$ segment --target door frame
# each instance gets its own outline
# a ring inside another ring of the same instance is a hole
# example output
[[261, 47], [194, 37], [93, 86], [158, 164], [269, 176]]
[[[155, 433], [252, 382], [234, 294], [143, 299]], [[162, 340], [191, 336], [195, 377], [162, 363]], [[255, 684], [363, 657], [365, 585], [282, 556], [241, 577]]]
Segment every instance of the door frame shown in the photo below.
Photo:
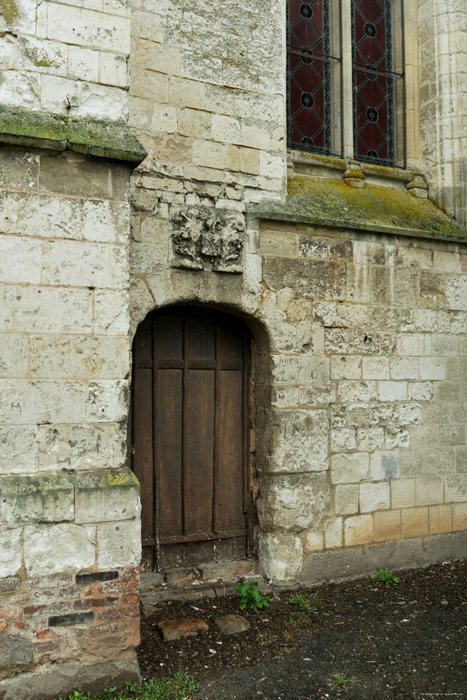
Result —
[[[130, 407], [128, 421], [128, 460], [130, 468], [134, 471], [134, 465], [133, 461], [134, 449], [133, 438], [135, 434], [134, 423], [134, 395], [136, 366], [135, 361], [135, 341], [139, 330], [143, 323], [152, 323], [155, 318], [166, 316], [185, 316], [190, 313], [199, 318], [227, 319], [230, 317], [240, 324], [243, 334], [242, 418], [243, 432], [243, 506], [246, 519], [246, 559], [255, 558], [254, 535], [255, 512], [250, 484], [250, 439], [251, 417], [253, 413], [251, 409], [251, 343], [252, 337], [251, 332], [244, 320], [240, 317], [210, 306], [181, 304], [156, 309], [148, 313], [138, 326], [132, 344], [132, 379], [130, 395]], [[154, 510], [154, 546], [151, 570], [160, 572], [164, 567], [160, 565], [163, 560], [161, 556], [159, 531], [161, 514], [159, 506], [160, 500], [158, 496], [159, 470], [156, 445], [153, 439], [153, 488]], [[213, 463], [213, 499], [215, 491], [216, 467]], [[155, 406], [154, 394], [156, 383], [153, 372], [152, 386], [153, 406]], [[155, 416], [153, 411], [153, 437], [155, 434]], [[195, 537], [187, 537], [185, 541], [197, 541]], [[214, 451], [217, 437], [215, 434], [214, 439]]]

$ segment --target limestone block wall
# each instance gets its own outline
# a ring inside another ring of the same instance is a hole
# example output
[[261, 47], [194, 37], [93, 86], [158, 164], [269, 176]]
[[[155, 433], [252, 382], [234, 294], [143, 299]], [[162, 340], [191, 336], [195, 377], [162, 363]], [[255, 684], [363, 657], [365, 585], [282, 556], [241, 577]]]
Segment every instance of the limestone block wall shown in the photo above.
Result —
[[1, 72], [0, 101], [1, 106], [19, 107], [29, 110], [47, 112], [77, 117], [122, 121], [127, 117], [128, 57], [130, 46], [130, 6], [128, 0], [86, 0], [80, 3], [43, 0], [1, 0], [0, 5], [0, 68]]
[[140, 553], [139, 492], [137, 481], [125, 467], [130, 357], [128, 295], [129, 202], [127, 165], [93, 159], [68, 151], [54, 153], [11, 148], [0, 151], [0, 455], [0, 696], [7, 698], [56, 697], [83, 682], [98, 688], [120, 677], [137, 678], [135, 650], [139, 637], [139, 609], [138, 586]]
[[420, 50], [420, 127], [422, 166], [430, 184], [430, 194], [440, 207], [461, 222], [467, 223], [467, 175], [465, 155], [467, 151], [467, 4], [462, 0], [418, 0], [418, 35]]
[[[381, 564], [396, 568], [448, 557], [466, 550], [456, 535], [446, 538], [443, 534], [464, 532], [467, 524], [466, 437], [467, 355], [466, 336], [467, 304], [467, 258], [465, 245], [331, 231], [275, 222], [261, 222], [259, 230], [259, 248], [263, 263], [263, 280], [269, 304], [291, 330], [272, 350], [272, 380], [256, 376], [261, 395], [270, 393], [271, 407], [257, 423], [259, 498], [257, 504], [260, 526], [260, 559], [267, 575], [310, 581], [369, 572]], [[307, 329], [298, 347], [291, 339], [298, 328]]]
[[[134, 195], [137, 208], [144, 198], [154, 211], [158, 206], [161, 218], [168, 218], [169, 208], [175, 205], [204, 203], [243, 212], [246, 201], [279, 197], [284, 190], [286, 144], [284, 48], [285, 42], [285, 0], [259, 0], [253, 3], [225, 0], [221, 5], [213, 0], [177, 2], [171, 0], [155, 3], [148, 0], [136, 0], [132, 7], [132, 46], [130, 64], [130, 123], [151, 157], [145, 161], [144, 180], [137, 181]], [[140, 185], [147, 191], [139, 196]]]

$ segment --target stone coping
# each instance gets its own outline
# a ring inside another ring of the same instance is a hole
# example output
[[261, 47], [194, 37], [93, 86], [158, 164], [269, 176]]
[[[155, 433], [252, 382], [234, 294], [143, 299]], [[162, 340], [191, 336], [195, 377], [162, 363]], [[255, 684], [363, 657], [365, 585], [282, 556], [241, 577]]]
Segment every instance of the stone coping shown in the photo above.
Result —
[[330, 228], [361, 231], [376, 233], [447, 240], [467, 243], [467, 229], [447, 216], [428, 199], [417, 198], [405, 190], [369, 184], [362, 189], [350, 187], [341, 179], [314, 177], [304, 175], [291, 177], [288, 182], [288, 196], [285, 203], [273, 202], [254, 204], [249, 207], [248, 213], [256, 218], [301, 223]]
[[147, 154], [139, 142], [126, 124], [88, 119], [82, 119], [47, 113], [27, 111], [8, 107], [0, 107], [0, 142], [19, 146], [34, 147], [50, 150], [71, 150], [84, 154], [134, 163], [141, 163]]
[[127, 467], [86, 471], [53, 472], [19, 475], [0, 475], [0, 496], [26, 496], [32, 494], [39, 493], [44, 495], [50, 492], [65, 491], [75, 489], [83, 491], [90, 490], [100, 490], [116, 488], [134, 488], [139, 489], [139, 483], [133, 472]]

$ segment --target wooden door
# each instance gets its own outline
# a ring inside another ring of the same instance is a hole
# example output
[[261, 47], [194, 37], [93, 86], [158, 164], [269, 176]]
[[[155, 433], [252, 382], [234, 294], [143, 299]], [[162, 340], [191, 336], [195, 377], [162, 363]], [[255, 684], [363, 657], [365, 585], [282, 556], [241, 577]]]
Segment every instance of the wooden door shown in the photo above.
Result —
[[131, 437], [132, 467], [141, 484], [143, 568], [160, 571], [178, 566], [195, 566], [204, 562], [241, 559], [247, 557], [250, 504], [247, 465], [248, 446], [247, 440], [248, 372], [249, 336], [246, 326], [238, 319], [210, 310], [188, 307], [150, 314], [138, 329], [134, 342]]

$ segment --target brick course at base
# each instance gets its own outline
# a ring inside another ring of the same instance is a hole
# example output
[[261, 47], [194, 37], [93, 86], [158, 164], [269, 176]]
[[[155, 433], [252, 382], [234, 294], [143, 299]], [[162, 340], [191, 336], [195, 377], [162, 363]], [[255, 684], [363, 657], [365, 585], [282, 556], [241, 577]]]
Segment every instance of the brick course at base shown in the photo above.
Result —
[[55, 664], [74, 663], [92, 664], [103, 659], [133, 661], [136, 657], [136, 648], [139, 643], [139, 567], [130, 567], [111, 571], [81, 574], [63, 574], [28, 579], [22, 572], [17, 576], [0, 579], [0, 625], [3, 633], [0, 637], [0, 678], [12, 676], [19, 670], [26, 671], [35, 668], [52, 668]]

